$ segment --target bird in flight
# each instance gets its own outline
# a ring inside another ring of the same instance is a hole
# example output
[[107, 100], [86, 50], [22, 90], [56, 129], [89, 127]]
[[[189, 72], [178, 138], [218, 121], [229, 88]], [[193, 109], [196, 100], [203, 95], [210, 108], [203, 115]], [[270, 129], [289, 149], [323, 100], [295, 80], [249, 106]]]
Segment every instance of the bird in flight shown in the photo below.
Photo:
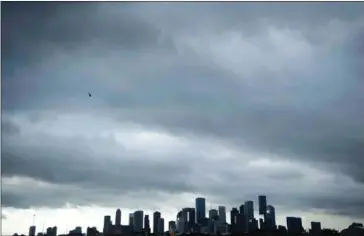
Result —
[[92, 96], [90, 92], [88, 92], [88, 96], [91, 97]]

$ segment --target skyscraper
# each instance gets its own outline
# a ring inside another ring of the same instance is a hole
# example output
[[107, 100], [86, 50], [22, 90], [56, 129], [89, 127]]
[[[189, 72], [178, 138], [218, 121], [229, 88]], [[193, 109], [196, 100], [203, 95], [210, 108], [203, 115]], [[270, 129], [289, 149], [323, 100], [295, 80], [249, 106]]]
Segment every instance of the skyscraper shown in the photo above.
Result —
[[145, 215], [144, 218], [144, 227], [149, 233], [150, 229], [150, 226], [149, 215]]
[[134, 227], [134, 215], [135, 214], [131, 213], [129, 215], [129, 225], [130, 227]]
[[231, 225], [233, 225], [237, 224], [237, 219], [239, 214], [239, 210], [238, 212], [237, 208], [232, 208], [231, 213], [230, 211]]
[[153, 233], [157, 233], [158, 231], [158, 224], [159, 220], [161, 217], [161, 213], [157, 211], [153, 213]]
[[164, 232], [164, 219], [163, 218], [159, 218], [158, 223], [158, 232], [159, 234], [163, 234]]
[[139, 210], [134, 212], [134, 218], [133, 216], [134, 222], [134, 231], [137, 232], [142, 232], [143, 228], [143, 211], [141, 210]]
[[120, 226], [121, 224], [121, 211], [122, 210], [118, 209], [116, 210], [115, 223], [116, 226]]
[[194, 223], [192, 224], [196, 223], [196, 212], [195, 208], [189, 208], [189, 214], [188, 212], [189, 216], [189, 223]]
[[206, 199], [204, 198], [196, 198], [195, 202], [196, 214], [196, 219], [197, 223], [202, 224], [204, 223], [204, 219], [206, 218]]
[[319, 222], [311, 222], [311, 230], [310, 234], [314, 236], [317, 236], [321, 234], [321, 223]]
[[176, 223], [175, 221], [169, 221], [168, 226], [168, 230], [171, 232], [175, 232], [177, 228]]
[[29, 236], [35, 236], [36, 230], [36, 226], [30, 226], [29, 231]]
[[209, 218], [212, 220], [217, 220], [218, 218], [218, 211], [215, 209], [210, 209], [209, 212]]
[[287, 230], [288, 234], [298, 234], [302, 233], [303, 229], [302, 224], [302, 219], [298, 217], [288, 217], [286, 218], [287, 224]]
[[266, 215], [266, 224], [267, 230], [275, 230], [276, 228], [276, 221], [275, 208], [273, 206], [269, 205], [267, 206]]
[[253, 219], [254, 217], [254, 205], [253, 201], [246, 201], [244, 207], [244, 213], [248, 220]]
[[267, 209], [267, 201], [266, 196], [262, 195], [260, 195], [259, 197], [258, 195], [259, 209], [259, 213], [260, 215], [264, 215], [266, 213]]
[[239, 208], [239, 212], [240, 214], [244, 214], [244, 210], [245, 206], [243, 203]]
[[103, 232], [104, 234], [108, 234], [110, 232], [111, 228], [111, 217], [109, 215], [105, 215], [107, 216], [104, 216], [104, 223]]
[[226, 224], [226, 210], [225, 206], [219, 206], [218, 209], [219, 219], [220, 223], [224, 224], [225, 222]]

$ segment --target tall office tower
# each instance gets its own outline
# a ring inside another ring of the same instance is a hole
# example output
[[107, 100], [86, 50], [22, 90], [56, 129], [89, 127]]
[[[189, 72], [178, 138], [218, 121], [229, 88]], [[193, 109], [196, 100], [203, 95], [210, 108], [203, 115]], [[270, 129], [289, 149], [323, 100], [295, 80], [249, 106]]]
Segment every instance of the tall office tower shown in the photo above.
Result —
[[302, 219], [298, 217], [288, 217], [286, 218], [287, 226], [287, 230], [288, 234], [298, 234], [302, 233], [303, 229], [302, 224]]
[[53, 231], [52, 227], [48, 227], [46, 230], [46, 235], [48, 236], [52, 236], [53, 235]]
[[169, 221], [168, 226], [168, 231], [172, 232], [176, 232], [177, 226], [176, 227], [176, 222], [174, 221]]
[[53, 230], [53, 236], [57, 236], [57, 227], [55, 225], [52, 230]]
[[275, 208], [273, 206], [269, 205], [268, 204], [265, 217], [267, 230], [271, 230], [271, 231], [276, 229], [276, 221]]
[[243, 203], [239, 208], [239, 212], [240, 214], [244, 214], [244, 213], [245, 209], [244, 211], [245, 206]]
[[202, 224], [206, 223], [204, 222], [206, 217], [206, 199], [204, 198], [196, 198], [195, 201], [196, 215], [196, 219], [197, 223]]
[[189, 208], [183, 208], [182, 211], [182, 216], [184, 220], [184, 222], [189, 222], [189, 210], [190, 212]]
[[163, 218], [159, 218], [158, 223], [158, 232], [159, 234], [163, 234], [164, 232], [164, 219]]
[[254, 205], [253, 201], [246, 201], [245, 204], [244, 209], [244, 213], [247, 218], [248, 220], [249, 218], [249, 220], [254, 218]]
[[259, 209], [259, 214], [261, 215], [265, 215], [267, 210], [267, 200], [266, 196], [262, 195], [260, 195], [259, 197], [258, 195]]
[[218, 219], [218, 211], [215, 209], [210, 209], [209, 212], [209, 219], [217, 221]]
[[115, 224], [116, 226], [120, 226], [121, 224], [121, 210], [119, 209], [116, 210], [115, 220]]
[[134, 227], [134, 215], [135, 214], [131, 213], [129, 215], [129, 226]]
[[142, 232], [143, 228], [143, 217], [144, 219], [143, 215], [144, 215], [142, 210], [139, 210], [134, 212], [134, 232]]
[[35, 236], [36, 230], [36, 226], [30, 226], [29, 231], [29, 236]]
[[239, 214], [239, 210], [238, 212], [237, 208], [232, 208], [231, 213], [230, 211], [231, 218], [230, 216], [231, 220], [231, 225], [233, 225], [237, 224], [237, 219]]
[[218, 206], [219, 218], [220, 223], [224, 224], [225, 222], [226, 224], [226, 210], [225, 206]]
[[196, 222], [196, 212], [195, 208], [189, 208], [189, 214], [188, 212], [189, 218], [189, 223], [191, 223], [195, 224]]
[[259, 218], [259, 229], [261, 230], [265, 230], [265, 224], [263, 219], [261, 218]]
[[161, 217], [161, 213], [157, 211], [153, 213], [153, 233], [157, 233], [158, 231], [158, 224], [159, 220]]
[[311, 230], [310, 234], [313, 236], [317, 236], [321, 234], [321, 223], [319, 222], [311, 222]]
[[182, 212], [183, 211], [179, 211], [176, 218], [177, 227], [177, 231], [181, 233], [184, 233], [185, 231], [185, 223], [184, 218]]
[[150, 226], [149, 215], [145, 215], [144, 218], [144, 228], [149, 231], [150, 230]]
[[104, 223], [103, 232], [104, 234], [108, 234], [111, 230], [111, 217], [109, 215], [105, 215], [107, 216], [104, 216]]

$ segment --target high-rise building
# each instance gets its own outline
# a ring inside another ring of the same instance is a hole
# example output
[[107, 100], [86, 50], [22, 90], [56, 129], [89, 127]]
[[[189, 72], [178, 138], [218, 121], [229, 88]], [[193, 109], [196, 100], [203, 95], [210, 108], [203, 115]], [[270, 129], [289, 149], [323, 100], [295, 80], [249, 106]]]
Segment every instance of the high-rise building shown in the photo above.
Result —
[[116, 226], [120, 226], [121, 224], [121, 210], [119, 209], [116, 210], [115, 220], [115, 224]]
[[149, 215], [145, 215], [144, 218], [144, 227], [149, 233], [150, 229], [150, 226]]
[[276, 220], [275, 209], [272, 205], [268, 205], [267, 208], [265, 218], [266, 222], [266, 226], [267, 230], [275, 230], [276, 228]]
[[57, 236], [57, 228], [55, 225], [52, 229], [53, 233], [53, 236]]
[[168, 226], [168, 231], [172, 232], [176, 232], [177, 226], [176, 227], [176, 222], [174, 221], [169, 221]]
[[321, 223], [319, 222], [311, 222], [311, 230], [310, 234], [314, 236], [317, 236], [321, 234]]
[[104, 222], [103, 233], [106, 234], [110, 233], [111, 229], [111, 217], [109, 215], [105, 215], [107, 216], [104, 216]]
[[261, 218], [259, 218], [259, 226], [260, 230], [265, 230], [265, 224], [263, 219]]
[[246, 201], [244, 207], [244, 213], [248, 220], [253, 219], [254, 217], [254, 205], [253, 201]]
[[183, 208], [182, 211], [182, 216], [184, 220], [184, 222], [189, 222], [189, 210], [190, 212], [189, 208]]
[[177, 232], [182, 233], [186, 232], [185, 231], [185, 223], [184, 218], [182, 212], [183, 211], [179, 211], [177, 214], [176, 219], [177, 228]]
[[217, 221], [218, 219], [218, 211], [215, 209], [210, 209], [209, 212], [209, 219]]
[[36, 226], [30, 226], [29, 231], [29, 236], [35, 236], [36, 232]]
[[231, 213], [230, 211], [231, 225], [233, 225], [237, 224], [237, 219], [239, 214], [239, 210], [238, 212], [237, 208], [232, 208]]
[[245, 214], [244, 211], [245, 213], [244, 207], [245, 209], [245, 205], [243, 203], [239, 208], [239, 213], [241, 214]]
[[196, 222], [196, 212], [195, 208], [189, 208], [189, 212], [188, 213], [189, 217], [188, 220], [190, 221], [187, 221], [191, 224], [195, 224]]
[[206, 223], [204, 222], [206, 217], [206, 199], [204, 198], [196, 198], [195, 201], [196, 215], [196, 219], [197, 223], [202, 224]]
[[266, 196], [262, 195], [260, 195], [259, 197], [258, 195], [259, 209], [259, 213], [260, 215], [264, 215], [266, 213], [267, 209], [267, 200]]
[[144, 214], [142, 210], [139, 210], [134, 212], [134, 218], [133, 216], [134, 222], [134, 232], [142, 232], [143, 228], [143, 219], [144, 221], [143, 216]]
[[129, 215], [129, 225], [130, 227], [134, 227], [134, 215], [135, 214], [131, 213]]
[[159, 218], [158, 223], [158, 232], [159, 234], [163, 234], [164, 232], [164, 219], [163, 218]]
[[159, 220], [161, 217], [161, 213], [157, 211], [153, 213], [153, 233], [157, 233], [158, 231], [158, 224]]
[[287, 230], [288, 234], [298, 234], [302, 233], [303, 229], [302, 224], [302, 219], [298, 217], [288, 217], [286, 218], [287, 224]]
[[225, 206], [219, 206], [218, 209], [219, 219], [220, 223], [224, 224], [225, 222], [226, 224], [226, 210]]

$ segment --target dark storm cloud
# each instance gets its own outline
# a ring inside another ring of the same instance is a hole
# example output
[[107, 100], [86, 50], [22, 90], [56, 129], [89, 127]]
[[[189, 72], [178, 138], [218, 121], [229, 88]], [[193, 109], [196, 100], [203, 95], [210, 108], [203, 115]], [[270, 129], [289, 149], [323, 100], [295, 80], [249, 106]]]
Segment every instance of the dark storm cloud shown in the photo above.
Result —
[[[200, 137], [213, 136], [241, 147], [248, 147], [258, 151], [274, 153], [285, 159], [302, 162], [347, 175], [360, 183], [364, 182], [362, 167], [364, 163], [364, 123], [362, 65], [363, 59], [361, 26], [363, 3], [253, 3], [225, 4], [179, 3], [113, 4], [38, 3], [32, 7], [14, 3], [2, 4], [3, 70], [3, 106], [7, 115], [14, 116], [23, 110], [37, 122], [42, 122], [41, 109], [63, 112], [81, 111], [92, 114], [100, 112], [120, 121], [131, 121], [150, 126], [157, 126], [175, 133], [194, 134]], [[132, 181], [120, 182], [113, 180], [128, 177], [134, 162], [109, 162], [103, 170], [82, 156], [72, 157], [87, 145], [76, 147], [69, 144], [80, 142], [77, 137], [71, 141], [53, 140], [74, 148], [69, 153], [54, 146], [42, 149], [19, 149], [16, 143], [10, 146], [3, 146], [4, 176], [25, 176], [60, 184], [95, 185], [131, 189], [135, 186]], [[180, 192], [197, 190], [184, 182], [179, 169], [172, 161], [155, 166], [148, 160], [140, 167], [143, 174], [137, 185]], [[339, 214], [357, 214], [353, 205], [363, 204], [355, 199], [349, 204], [350, 196], [340, 196], [344, 199]], [[310, 201], [314, 207], [323, 199], [314, 194], [308, 199], [300, 199], [296, 193], [294, 206]], [[271, 179], [294, 178], [300, 180], [300, 173], [272, 173]], [[3, 135], [19, 135], [19, 131], [6, 120]], [[335, 208], [338, 200], [328, 199], [324, 208]], [[88, 171], [97, 172], [99, 177], [83, 178]], [[173, 173], [177, 173], [172, 185], [165, 178]], [[164, 173], [163, 178], [146, 170], [152, 164], [154, 173]], [[279, 43], [278, 50], [271, 46], [270, 37]], [[91, 105], [86, 95], [89, 90], [94, 94]], [[232, 31], [242, 35], [242, 39], [233, 39]], [[299, 55], [289, 54], [297, 49]], [[223, 55], [214, 55], [215, 49]], [[160, 186], [148, 181], [156, 180]], [[183, 171], [190, 172], [187, 165]]]

